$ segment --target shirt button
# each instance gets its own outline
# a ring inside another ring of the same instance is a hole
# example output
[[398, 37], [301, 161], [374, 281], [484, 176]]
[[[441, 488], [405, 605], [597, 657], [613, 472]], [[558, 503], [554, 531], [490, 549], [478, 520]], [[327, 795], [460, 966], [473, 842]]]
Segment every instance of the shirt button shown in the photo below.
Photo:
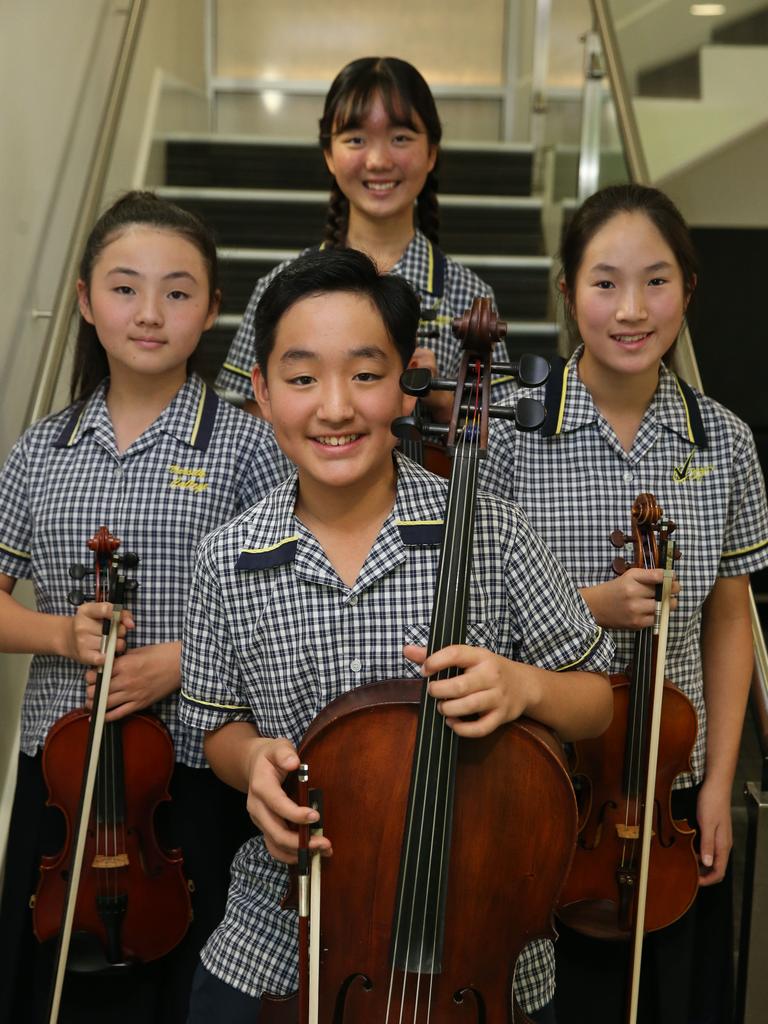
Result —
[[350, 663], [350, 668], [352, 672], [357, 673], [361, 671], [362, 667], [362, 663], [360, 659], [354, 658]]
[[624, 482], [628, 483], [632, 482], [634, 474], [630, 471], [626, 471], [623, 475]]
[[348, 604], [349, 606], [353, 606], [357, 605], [358, 601], [358, 596], [354, 595], [349, 598]]

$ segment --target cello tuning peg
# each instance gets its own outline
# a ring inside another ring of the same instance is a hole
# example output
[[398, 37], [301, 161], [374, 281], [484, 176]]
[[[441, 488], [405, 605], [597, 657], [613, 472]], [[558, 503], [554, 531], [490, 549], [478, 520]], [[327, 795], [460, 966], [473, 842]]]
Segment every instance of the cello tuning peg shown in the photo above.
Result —
[[122, 563], [125, 568], [135, 568], [139, 563], [139, 556], [134, 552], [125, 552], [122, 556]]
[[629, 563], [622, 557], [616, 557], [611, 564], [613, 570], [616, 575], [621, 575], [627, 571], [629, 567]]
[[395, 419], [391, 425], [391, 430], [393, 434], [401, 440], [412, 441], [422, 441], [422, 431], [419, 422], [415, 416], [407, 416]]
[[404, 393], [420, 398], [426, 396], [430, 391], [432, 384], [432, 375], [430, 370], [424, 367], [408, 368], [402, 374], [400, 378], [400, 386]]
[[124, 587], [126, 592], [134, 592], [138, 589], [139, 583], [134, 579], [129, 579], [124, 581]]
[[70, 566], [68, 570], [70, 577], [77, 580], [81, 580], [87, 575], [89, 570], [83, 565], [79, 563], [77, 563]]
[[527, 387], [536, 387], [546, 382], [549, 376], [551, 367], [549, 362], [544, 358], [538, 355], [526, 353], [520, 357], [518, 371], [518, 377], [519, 383]]
[[68, 603], [76, 607], [78, 607], [84, 603], [87, 599], [83, 591], [76, 589], [71, 589], [67, 595], [67, 599]]
[[517, 429], [524, 432], [534, 431], [540, 428], [546, 417], [546, 411], [542, 403], [536, 400], [523, 397], [517, 402], [515, 420]]
[[612, 545], [617, 548], [622, 548], [629, 542], [630, 538], [621, 531], [617, 529], [612, 532], [609, 538]]

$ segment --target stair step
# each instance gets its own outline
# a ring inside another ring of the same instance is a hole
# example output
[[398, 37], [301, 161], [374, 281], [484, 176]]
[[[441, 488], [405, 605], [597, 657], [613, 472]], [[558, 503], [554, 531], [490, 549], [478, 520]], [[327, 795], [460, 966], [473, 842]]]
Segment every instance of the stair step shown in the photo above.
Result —
[[[539, 320], [547, 315], [552, 263], [551, 258], [538, 256], [516, 257], [486, 257], [469, 254], [459, 254], [455, 258], [472, 269], [493, 288], [502, 317], [509, 319]], [[226, 314], [240, 314], [246, 306], [256, 281], [284, 260], [295, 257], [300, 250], [256, 250], [245, 248], [220, 248], [219, 253], [223, 298], [222, 312]]]
[[[316, 141], [261, 139], [244, 136], [206, 136], [173, 134], [166, 137], [166, 183], [171, 186], [252, 189], [294, 189], [304, 191], [321, 190], [327, 194], [331, 179]], [[471, 147], [443, 143], [441, 150], [438, 177], [441, 194], [451, 193], [481, 195], [530, 196], [532, 176], [532, 147], [528, 145], [478, 144]]]
[[[544, 321], [521, 321], [509, 324], [506, 342], [510, 358], [515, 359], [526, 352], [536, 353], [551, 359], [558, 353], [558, 329], [555, 323]], [[212, 329], [204, 334], [195, 357], [195, 368], [208, 382], [213, 383], [229, 349], [230, 344], [240, 322], [240, 316], [221, 315]]]
[[733, 45], [746, 45], [751, 46], [768, 45], [768, 9], [763, 9], [744, 16], [714, 29], [712, 33], [712, 41], [716, 43], [723, 43]]
[[[245, 247], [257, 240], [265, 248], [302, 248], [321, 238], [327, 211], [327, 194], [312, 191], [300, 192], [273, 190], [164, 187], [157, 189], [159, 194], [200, 215], [212, 226], [221, 245], [229, 247]], [[477, 197], [458, 195], [448, 195], [441, 198], [441, 245], [447, 253], [542, 255], [541, 200], [525, 197]]]

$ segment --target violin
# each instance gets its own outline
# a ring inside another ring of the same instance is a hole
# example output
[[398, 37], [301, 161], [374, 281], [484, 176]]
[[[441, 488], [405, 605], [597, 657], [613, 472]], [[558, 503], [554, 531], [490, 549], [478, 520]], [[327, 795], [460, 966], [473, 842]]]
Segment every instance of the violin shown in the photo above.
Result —
[[[95, 600], [114, 604], [113, 617], [104, 623], [102, 642], [105, 663], [98, 673], [93, 712], [78, 708], [59, 719], [49, 732], [42, 754], [42, 767], [49, 794], [47, 804], [59, 808], [66, 821], [67, 842], [57, 854], [43, 857], [33, 909], [33, 929], [40, 943], [59, 935], [50, 1021], [57, 1020], [64, 970], [115, 971], [164, 956], [180, 942], [191, 921], [191, 902], [180, 850], [162, 850], [155, 835], [153, 821], [156, 808], [169, 798], [168, 788], [175, 758], [172, 740], [163, 722], [145, 711], [111, 723], [104, 720], [121, 611], [127, 594], [137, 586], [125, 572], [139, 563], [134, 553], [117, 554], [120, 542], [103, 526], [86, 544], [94, 552]], [[71, 566], [70, 575], [79, 581], [88, 573], [84, 565]], [[72, 590], [69, 603], [80, 604], [86, 599], [80, 590]]]
[[[657, 622], [637, 632], [630, 674], [612, 675], [614, 714], [611, 725], [601, 737], [574, 743], [575, 769], [579, 798], [579, 833], [571, 871], [558, 901], [557, 915], [566, 925], [583, 934], [601, 939], [642, 941], [642, 933], [666, 927], [682, 916], [694, 901], [698, 886], [698, 867], [693, 845], [695, 831], [671, 816], [671, 790], [676, 777], [690, 768], [690, 758], [697, 734], [697, 716], [688, 698], [663, 676], [664, 654], [659, 623], [657, 591]], [[640, 494], [632, 508], [632, 540], [637, 568], [667, 568], [671, 586], [672, 564], [679, 554], [671, 538], [676, 525], [666, 519], [653, 494]], [[611, 535], [611, 542], [619, 548], [630, 540], [618, 530]], [[624, 558], [616, 558], [612, 566], [618, 574], [629, 568]], [[647, 844], [647, 870], [643, 873], [643, 843]], [[658, 719], [658, 733], [654, 738], [653, 711]], [[654, 709], [654, 692], [659, 693]]]
[[[298, 886], [300, 934], [309, 938], [299, 957], [300, 994], [284, 998], [262, 995], [261, 1022], [372, 1024], [378, 1022], [516, 1021], [528, 1020], [511, 996], [516, 961], [523, 947], [535, 937], [553, 937], [552, 908], [568, 868], [576, 833], [576, 804], [559, 741], [549, 729], [524, 718], [502, 726], [484, 739], [461, 739], [447, 726], [423, 679], [404, 679], [365, 685], [333, 700], [314, 720], [300, 745], [302, 800], [320, 809], [322, 828], [333, 838], [334, 856], [323, 863], [315, 853], [308, 864], [308, 832], [299, 836]], [[488, 300], [475, 300], [471, 310], [453, 325], [465, 345], [446, 444], [454, 456], [427, 653], [465, 640], [478, 464], [487, 444], [490, 382], [490, 350], [502, 331]], [[535, 429], [544, 419], [541, 404], [522, 398], [517, 426]], [[412, 417], [393, 424], [397, 436], [412, 436], [418, 428]], [[424, 386], [420, 369], [404, 373], [403, 387]], [[317, 898], [321, 873], [322, 906]]]

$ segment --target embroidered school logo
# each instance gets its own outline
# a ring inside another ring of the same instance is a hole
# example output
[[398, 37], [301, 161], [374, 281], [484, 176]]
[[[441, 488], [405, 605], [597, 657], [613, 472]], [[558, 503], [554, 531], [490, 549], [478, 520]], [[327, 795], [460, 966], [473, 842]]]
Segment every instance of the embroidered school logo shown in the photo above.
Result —
[[678, 484], [694, 481], [699, 481], [714, 471], [715, 467], [712, 465], [697, 467], [693, 465], [693, 460], [697, 450], [693, 448], [682, 466], [674, 466], [672, 476], [674, 482]]
[[206, 469], [187, 468], [174, 464], [168, 466], [168, 471], [171, 476], [170, 487], [181, 488], [197, 492], [203, 491], [208, 488], [208, 484], [205, 479], [206, 475]]

